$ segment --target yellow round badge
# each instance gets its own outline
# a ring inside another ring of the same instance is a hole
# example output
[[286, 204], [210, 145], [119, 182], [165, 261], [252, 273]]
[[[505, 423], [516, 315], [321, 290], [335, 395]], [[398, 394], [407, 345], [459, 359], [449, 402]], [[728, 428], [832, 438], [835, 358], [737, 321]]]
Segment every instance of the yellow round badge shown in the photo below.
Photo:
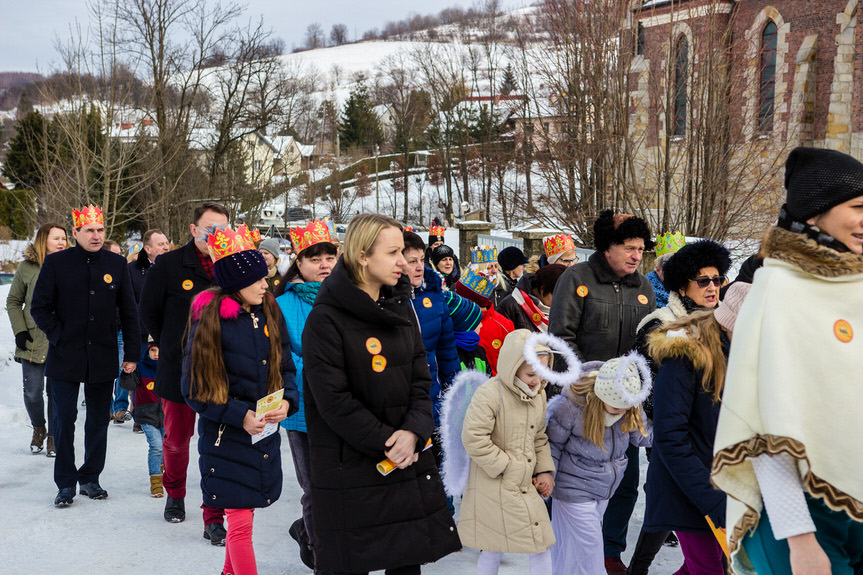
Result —
[[835, 322], [833, 327], [835, 335], [840, 342], [847, 343], [853, 339], [853, 329], [848, 321], [841, 319]]
[[194, 285], [192, 281], [193, 280], [187, 279], [183, 281], [181, 285], [184, 290], [188, 291], [192, 289]]
[[576, 294], [581, 297], [585, 297], [588, 295], [589, 291], [586, 285], [580, 285], [576, 290]]
[[495, 349], [500, 349], [500, 348], [502, 345], [502, 341], [499, 339], [494, 339], [492, 342], [492, 347]]
[[382, 346], [380, 340], [374, 337], [371, 337], [366, 340], [365, 345], [368, 352], [373, 355], [379, 354], [382, 350]]
[[277, 286], [280, 284], [280, 280], [279, 279], [275, 279], [274, 281], [274, 285]]
[[423, 299], [422, 303], [425, 308], [431, 308], [433, 304], [432, 303], [430, 299], [430, 298], [427, 297]]
[[372, 368], [374, 372], [380, 373], [384, 371], [386, 367], [387, 361], [385, 357], [381, 355], [374, 355], [372, 359]]
[[648, 304], [649, 300], [647, 296], [643, 294], [639, 294], [637, 297], [638, 302], [645, 305]]
[[107, 284], [108, 284], [112, 283], [113, 279], [113, 277], [109, 274], [105, 274], [103, 277], [104, 282]]
[[542, 318], [540, 314], [538, 313], [534, 313], [532, 317], [532, 319], [534, 323], [538, 323], [540, 322]]
[[147, 389], [151, 391], [154, 389], [154, 381], [150, 381], [146, 386]]

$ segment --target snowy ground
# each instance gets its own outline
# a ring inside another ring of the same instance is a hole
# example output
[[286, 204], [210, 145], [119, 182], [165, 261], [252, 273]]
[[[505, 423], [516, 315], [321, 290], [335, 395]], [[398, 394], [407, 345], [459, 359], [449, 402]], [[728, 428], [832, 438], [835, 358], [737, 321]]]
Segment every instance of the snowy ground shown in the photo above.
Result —
[[[58, 509], [52, 505], [57, 491], [52, 479], [53, 459], [28, 453], [31, 430], [21, 398], [21, 374], [19, 365], [12, 361], [14, 342], [7, 319], [0, 321], [0, 491], [0, 555], [3, 573], [24, 573], [61, 575], [90, 573], [165, 574], [219, 574], [225, 549], [212, 546], [202, 538], [201, 512], [193, 503], [199, 496], [199, 475], [194, 455], [189, 470], [186, 522], [168, 525], [162, 518], [164, 499], [150, 499], [146, 461], [147, 443], [143, 435], [133, 434], [131, 423], [109, 426], [107, 465], [100, 482], [110, 495], [105, 501], [93, 501], [78, 495], [70, 508]], [[297, 546], [287, 533], [288, 526], [300, 513], [298, 490], [286, 441], [282, 441], [285, 483], [281, 499], [271, 507], [256, 511], [254, 539], [260, 574], [289, 575], [311, 573], [299, 560]], [[426, 574], [459, 575], [473, 572], [478, 551], [467, 548], [423, 569]], [[663, 548], [651, 572], [657, 575], [673, 574], [681, 562], [680, 550]], [[504, 575], [527, 574], [527, 557], [506, 556], [500, 572]], [[630, 527], [629, 553], [634, 545], [643, 511], [643, 495]], [[83, 455], [83, 407], [78, 419], [76, 446], [79, 463]], [[9, 286], [1, 286], [0, 301], [5, 301]]]

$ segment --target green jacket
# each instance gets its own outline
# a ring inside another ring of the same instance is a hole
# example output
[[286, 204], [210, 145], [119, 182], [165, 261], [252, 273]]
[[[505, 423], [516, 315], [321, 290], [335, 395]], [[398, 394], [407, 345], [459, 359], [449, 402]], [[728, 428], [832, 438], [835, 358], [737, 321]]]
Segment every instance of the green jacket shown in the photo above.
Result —
[[23, 331], [28, 331], [33, 341], [26, 343], [26, 350], [15, 348], [15, 360], [19, 362], [23, 359], [36, 364], [44, 364], [49, 345], [46, 336], [36, 325], [30, 314], [31, 302], [35, 286], [40, 270], [35, 251], [31, 243], [24, 251], [24, 260], [19, 265], [14, 276], [6, 301], [6, 307], [14, 335]]

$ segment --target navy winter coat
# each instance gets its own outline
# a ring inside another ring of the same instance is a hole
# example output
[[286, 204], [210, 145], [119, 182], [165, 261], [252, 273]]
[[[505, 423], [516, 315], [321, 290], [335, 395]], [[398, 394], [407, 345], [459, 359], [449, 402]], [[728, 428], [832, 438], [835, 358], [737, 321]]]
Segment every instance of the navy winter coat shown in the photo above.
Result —
[[45, 375], [53, 379], [90, 383], [113, 382], [119, 370], [117, 335], [118, 330], [122, 329], [124, 348], [123, 362], [137, 362], [140, 356], [139, 320], [126, 262], [123, 257], [103, 249], [92, 253], [77, 246], [52, 254], [45, 258], [34, 290], [30, 312], [36, 324], [46, 335], [50, 343], [45, 366]]
[[[317, 568], [322, 571], [366, 572], [432, 562], [461, 547], [432, 451], [421, 451], [433, 429], [432, 402], [429, 394], [430, 378], [416, 316], [410, 305], [411, 285], [404, 276], [394, 288], [384, 287], [377, 303], [351, 281], [341, 259], [322, 285], [303, 332], [304, 394], [310, 453], [311, 495]], [[383, 477], [375, 468], [385, 457], [385, 442], [398, 429], [408, 430], [417, 435], [418, 462], [404, 469], [397, 469]]]
[[160, 349], [155, 391], [160, 397], [178, 403], [184, 403], [180, 387], [183, 346], [182, 338], [186, 327], [192, 300], [197, 294], [213, 286], [213, 281], [207, 274], [198, 257], [194, 241], [190, 241], [182, 248], [160, 255], [146, 274], [139, 304], [141, 319]]
[[[128, 264], [129, 273], [134, 293], [136, 305], [138, 305], [140, 301], [144, 283], [144, 280], [149, 269], [152, 265], [145, 250], [139, 251], [136, 259]], [[142, 345], [145, 347], [148, 340], [149, 333], [142, 319], [139, 324], [140, 326]]]
[[[208, 291], [197, 298], [192, 310], [193, 323], [182, 367], [182, 392], [188, 405], [200, 415], [198, 422], [198, 444], [203, 500], [207, 505], [229, 509], [248, 509], [268, 506], [279, 498], [282, 486], [282, 476], [280, 452], [280, 435], [278, 431], [255, 444], [251, 444], [251, 437], [242, 425], [248, 410], [255, 411], [257, 400], [267, 395], [268, 384], [270, 337], [261, 306], [254, 306], [250, 312], [243, 309], [237, 301], [230, 298], [223, 299], [220, 311], [222, 338], [222, 350], [229, 388], [229, 401], [224, 404], [204, 403], [190, 398], [190, 348], [202, 309], [213, 300], [213, 292]], [[294, 381], [295, 373], [291, 357], [289, 339], [283, 336], [281, 370], [284, 388], [284, 399], [290, 403], [289, 414], [297, 410], [298, 396]], [[279, 312], [281, 335], [287, 333]]]
[[447, 388], [459, 370], [460, 364], [455, 342], [452, 323], [447, 305], [444, 303], [439, 275], [429, 268], [425, 268], [423, 285], [414, 289], [412, 304], [419, 320], [431, 381], [430, 395], [433, 401], [435, 427], [440, 425], [439, 417], [441, 397], [442, 392]]
[[651, 532], [673, 530], [696, 532], [710, 532], [704, 516], [708, 514], [717, 526], [725, 524], [725, 495], [710, 483], [710, 473], [713, 457], [713, 446], [721, 403], [714, 403], [711, 394], [704, 391], [701, 382], [701, 371], [696, 369], [690, 359], [683, 357], [670, 357], [662, 360], [654, 385], [654, 442], [645, 487], [647, 497], [644, 524], [644, 529]]

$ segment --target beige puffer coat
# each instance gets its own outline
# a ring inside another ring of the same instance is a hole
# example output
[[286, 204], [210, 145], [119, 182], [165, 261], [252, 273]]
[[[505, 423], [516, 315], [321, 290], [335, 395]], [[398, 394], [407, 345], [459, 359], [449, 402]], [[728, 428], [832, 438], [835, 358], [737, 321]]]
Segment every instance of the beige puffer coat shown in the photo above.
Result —
[[[500, 351], [498, 374], [477, 389], [466, 412], [462, 436], [462, 441], [471, 460], [468, 482], [461, 506], [458, 530], [463, 545], [483, 550], [512, 553], [540, 553], [556, 542], [544, 502], [532, 483], [533, 476], [543, 472], [555, 472], [545, 428], [546, 400], [544, 389], [532, 399], [513, 385], [515, 374], [524, 361], [523, 348], [530, 331], [522, 329], [508, 334]], [[537, 346], [537, 351], [551, 351], [543, 346]]]

